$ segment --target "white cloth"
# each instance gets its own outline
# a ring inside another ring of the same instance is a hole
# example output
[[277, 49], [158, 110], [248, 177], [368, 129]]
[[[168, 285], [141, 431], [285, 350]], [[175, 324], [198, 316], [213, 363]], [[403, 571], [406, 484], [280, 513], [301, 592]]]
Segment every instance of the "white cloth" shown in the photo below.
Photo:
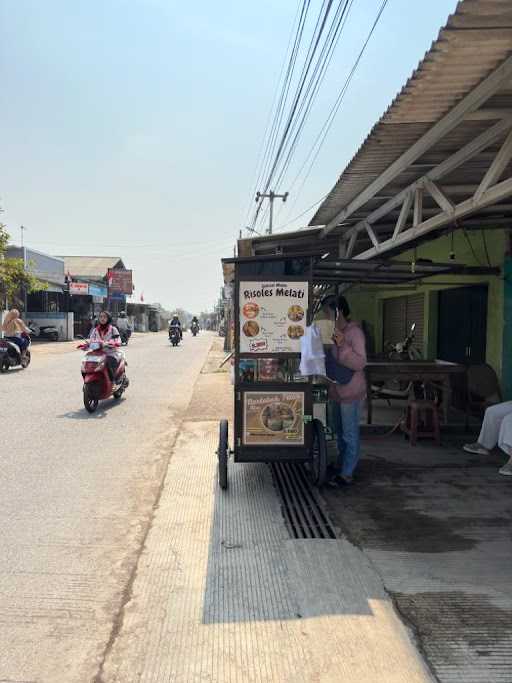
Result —
[[512, 457], [512, 401], [508, 401], [490, 407], [486, 409], [481, 431], [477, 442], [490, 451], [497, 445], [508, 455]]
[[320, 331], [316, 324], [306, 327], [305, 332], [301, 339], [301, 357], [299, 369], [302, 376], [316, 375], [326, 375], [325, 362], [325, 354]]

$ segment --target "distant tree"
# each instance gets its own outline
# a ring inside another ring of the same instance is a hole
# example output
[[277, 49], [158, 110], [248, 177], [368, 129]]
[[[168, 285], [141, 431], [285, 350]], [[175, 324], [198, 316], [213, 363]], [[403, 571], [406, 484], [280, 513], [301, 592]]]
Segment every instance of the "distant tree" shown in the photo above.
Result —
[[24, 290], [28, 292], [37, 291], [46, 289], [47, 285], [41, 282], [25, 268], [23, 259], [9, 258], [6, 257], [6, 251], [10, 236], [7, 232], [4, 224], [0, 223], [0, 308], [9, 304], [19, 305], [23, 302], [20, 297], [20, 292]]

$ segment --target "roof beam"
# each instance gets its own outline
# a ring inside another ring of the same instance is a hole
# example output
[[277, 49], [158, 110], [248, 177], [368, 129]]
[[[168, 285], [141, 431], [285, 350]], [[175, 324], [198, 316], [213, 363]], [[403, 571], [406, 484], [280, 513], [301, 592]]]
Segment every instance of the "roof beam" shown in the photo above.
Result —
[[483, 195], [486, 190], [497, 182], [501, 177], [512, 157], [512, 130], [508, 135], [506, 139], [486, 173], [474, 195], [477, 200]]
[[414, 202], [413, 223], [413, 227], [415, 227], [421, 223], [423, 219], [423, 187], [416, 187], [414, 194]]
[[[422, 185], [423, 179], [427, 177], [432, 180], [437, 180], [451, 172], [484, 150], [512, 128], [512, 119], [505, 119], [493, 125], [455, 153], [446, 159], [430, 171], [422, 178], [400, 192], [394, 197], [370, 213], [365, 220], [372, 223], [381, 219], [394, 209], [402, 204], [406, 196]], [[345, 236], [348, 240], [354, 232], [359, 232], [365, 229], [364, 222], [360, 221], [347, 232]]]
[[398, 236], [402, 231], [404, 229], [411, 206], [413, 197], [413, 193], [409, 192], [405, 197], [403, 202], [402, 207], [395, 226], [393, 236], [394, 237]]
[[434, 182], [427, 177], [424, 180], [423, 185], [439, 206], [442, 210], [448, 214], [452, 213], [454, 209], [454, 204], [448, 199]]
[[512, 56], [510, 56], [493, 72], [477, 86], [465, 97], [447, 114], [427, 131], [424, 135], [386, 169], [383, 173], [355, 198], [341, 211], [336, 214], [325, 226], [320, 236], [324, 237], [330, 232], [341, 222], [345, 220], [372, 197], [380, 191], [400, 173], [419, 158], [439, 140], [464, 120], [467, 113], [477, 110], [487, 99], [512, 78]]
[[371, 241], [375, 248], [378, 250], [379, 245], [379, 241], [377, 237], [370, 224], [371, 223], [365, 222], [365, 224], [366, 230]]
[[410, 228], [396, 237], [380, 242], [378, 251], [373, 248], [356, 255], [354, 259], [365, 260], [409, 243], [421, 237], [434, 232], [456, 220], [477, 212], [481, 208], [489, 206], [512, 196], [512, 177], [511, 177], [487, 189], [478, 200], [474, 196], [455, 206], [451, 215], [444, 212], [428, 219], [416, 227]]

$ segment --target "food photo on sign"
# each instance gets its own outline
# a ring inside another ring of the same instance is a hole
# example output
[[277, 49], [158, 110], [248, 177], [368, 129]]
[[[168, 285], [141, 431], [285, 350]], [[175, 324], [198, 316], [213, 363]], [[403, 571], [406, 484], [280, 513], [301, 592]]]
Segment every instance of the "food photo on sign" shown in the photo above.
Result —
[[239, 294], [240, 318], [240, 353], [300, 353], [300, 340], [305, 331], [308, 303], [308, 282], [279, 282], [241, 282]]
[[251, 391], [244, 394], [244, 418], [243, 439], [244, 445], [304, 445], [304, 392], [256, 391]]

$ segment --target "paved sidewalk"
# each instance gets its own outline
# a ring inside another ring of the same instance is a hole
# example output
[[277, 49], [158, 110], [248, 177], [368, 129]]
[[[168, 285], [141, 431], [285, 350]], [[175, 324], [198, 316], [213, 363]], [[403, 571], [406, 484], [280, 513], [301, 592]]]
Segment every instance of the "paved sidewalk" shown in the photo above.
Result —
[[130, 593], [98, 681], [126, 683], [141, 681], [149, 683], [207, 681], [222, 683], [274, 682], [421, 683], [433, 681], [384, 589], [381, 580], [360, 551], [346, 540], [290, 540], [268, 466], [230, 463], [230, 489], [223, 493], [216, 484], [216, 456], [218, 425], [213, 419], [219, 390], [229, 391], [225, 376], [215, 376], [215, 390], [210, 376], [203, 376], [196, 391], [196, 406], [205, 405], [203, 390], [210, 383], [210, 414], [205, 406], [201, 422], [191, 410], [175, 446], [164, 487]]
[[440, 683], [512, 683], [512, 677], [512, 536], [511, 479], [497, 474], [506, 457], [497, 453], [486, 456], [469, 455], [461, 449], [465, 436], [443, 435], [443, 445], [440, 449], [427, 440], [412, 448], [399, 435], [385, 438], [363, 437], [363, 457], [359, 466], [356, 484], [349, 489], [323, 491], [332, 517], [352, 542], [358, 545], [378, 572], [401, 614], [416, 632], [424, 653]]

